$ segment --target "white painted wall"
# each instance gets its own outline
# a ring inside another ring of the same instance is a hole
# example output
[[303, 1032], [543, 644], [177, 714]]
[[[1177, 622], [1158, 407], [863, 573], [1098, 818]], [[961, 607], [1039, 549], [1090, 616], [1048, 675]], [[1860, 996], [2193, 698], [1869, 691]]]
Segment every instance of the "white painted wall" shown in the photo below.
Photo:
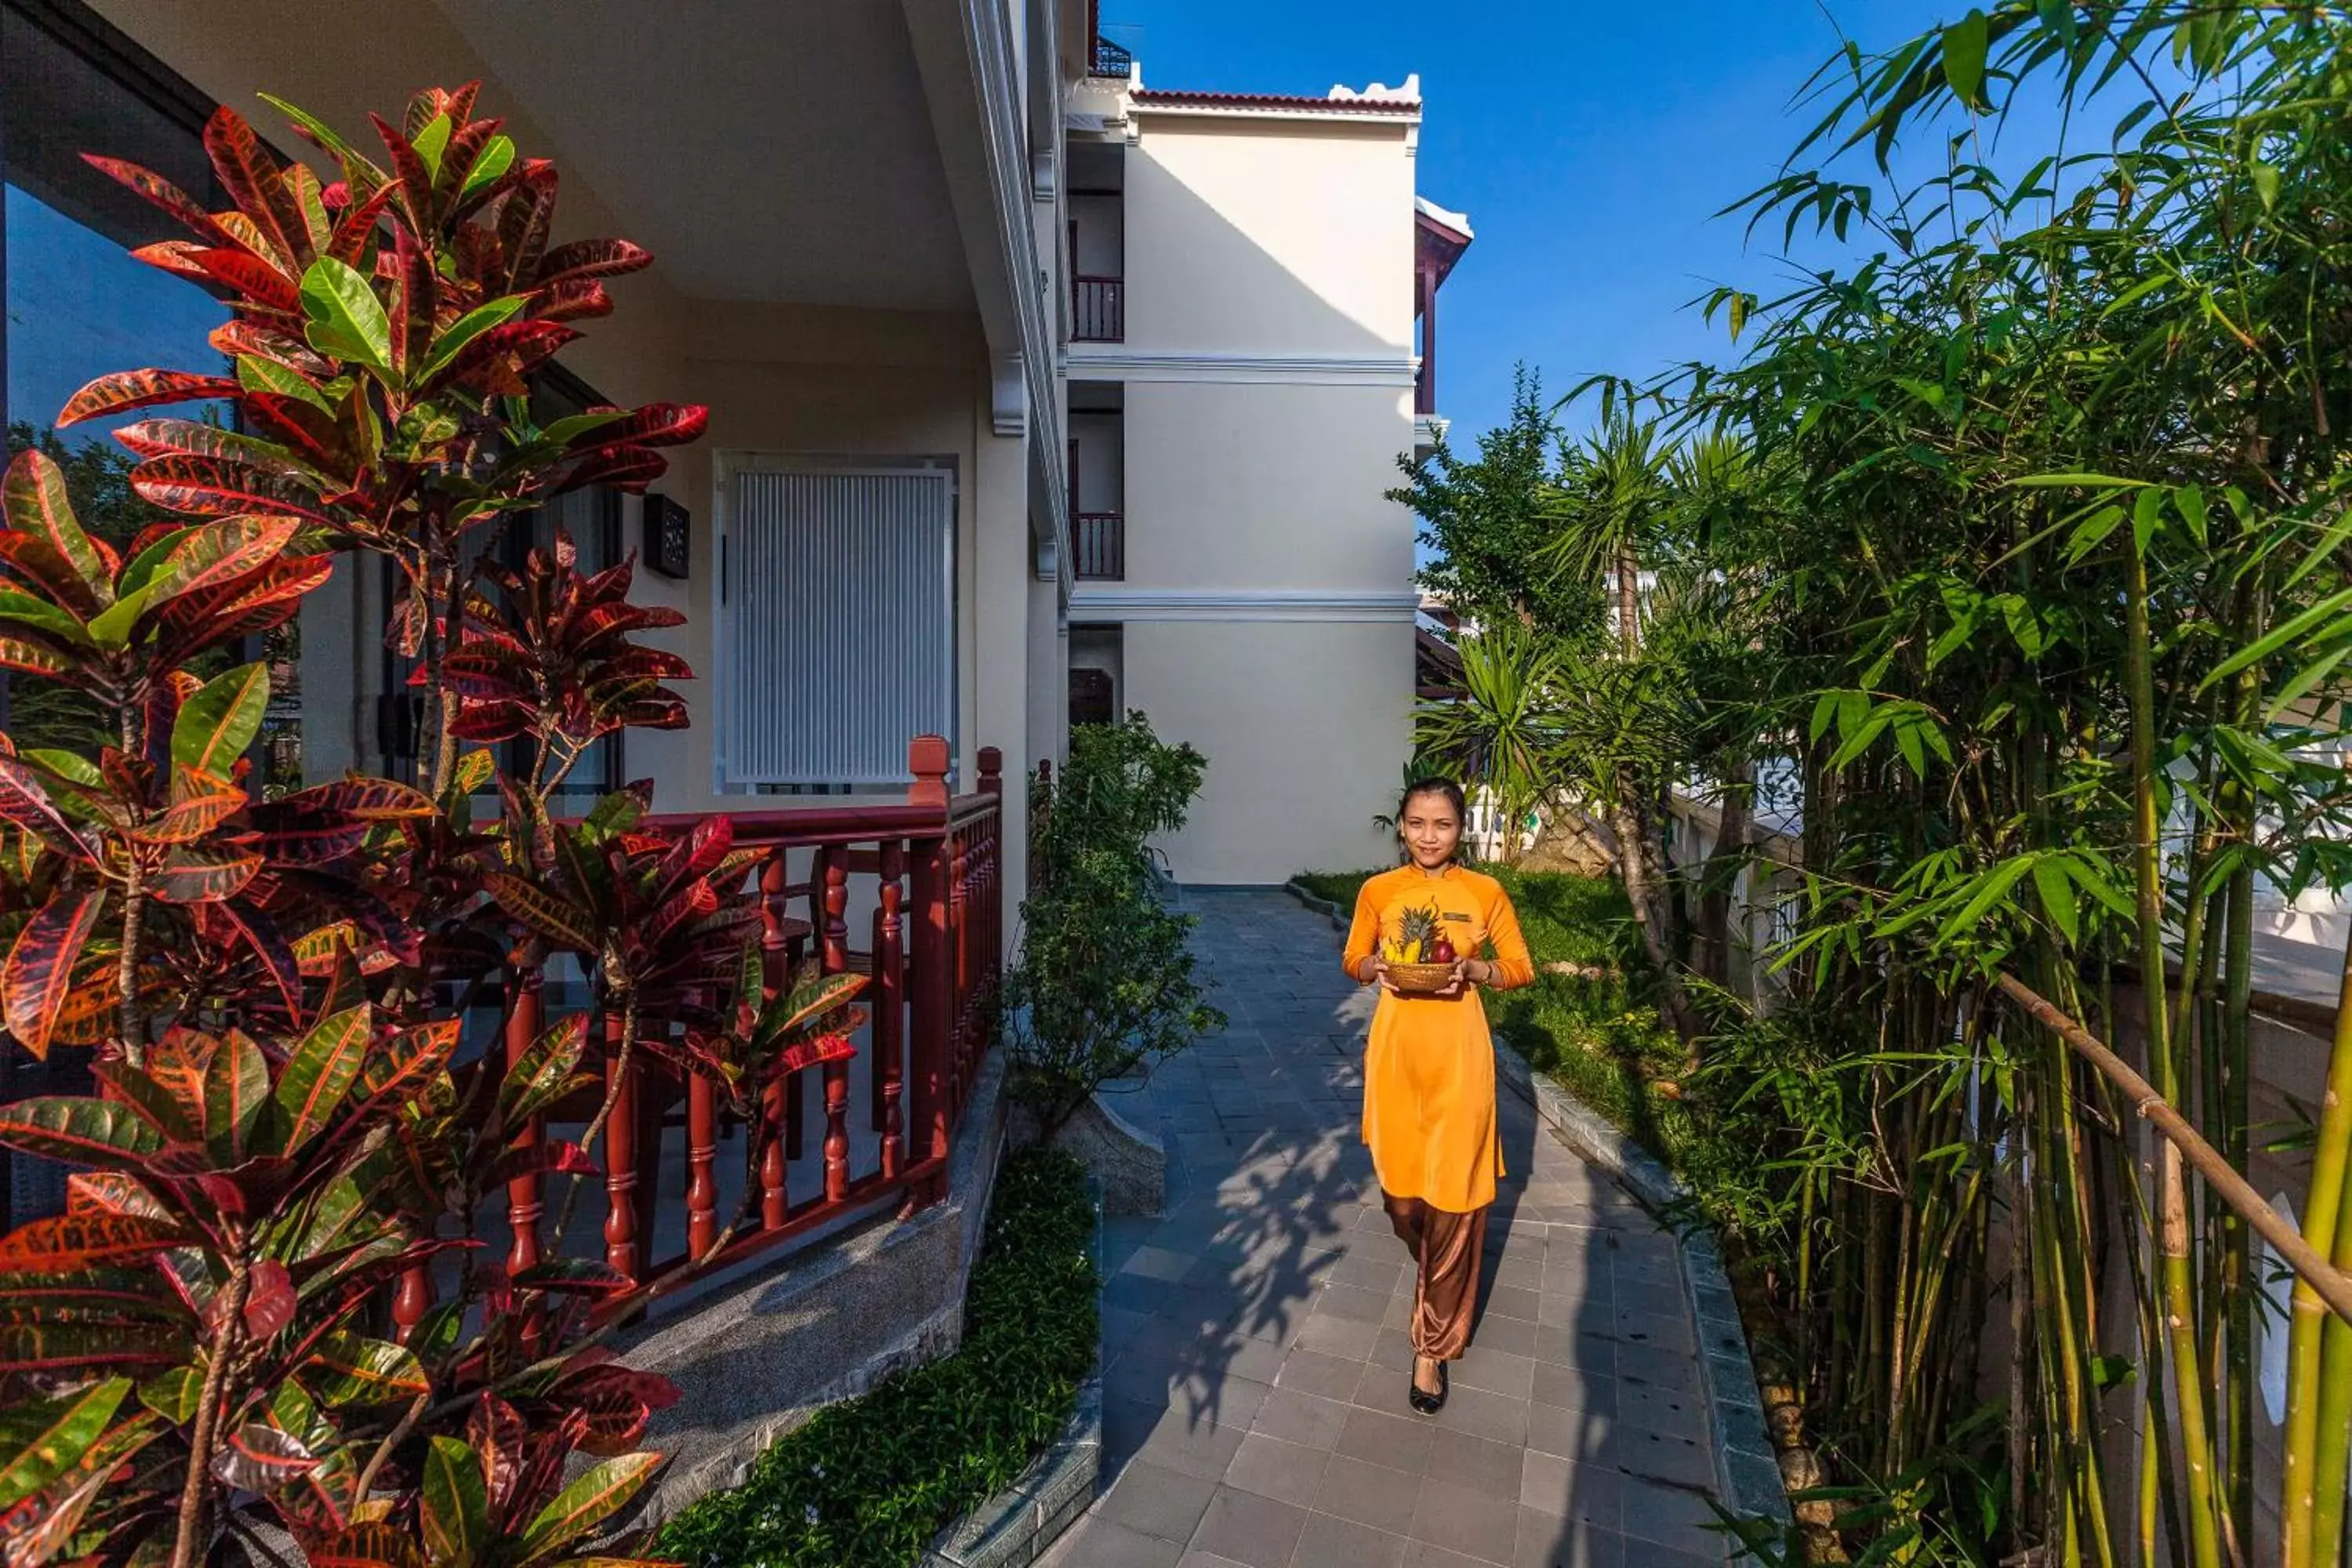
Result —
[[1162, 739], [1191, 742], [1209, 758], [1205, 786], [1186, 828], [1165, 846], [1174, 875], [1187, 883], [1277, 884], [1301, 870], [1384, 866], [1394, 861], [1393, 838], [1373, 826], [1371, 817], [1392, 809], [1400, 763], [1407, 748], [1413, 672], [1410, 628], [1369, 622], [1129, 621], [1125, 627], [1122, 698], [1146, 712]]
[[[1383, 497], [1402, 479], [1395, 459], [1412, 442], [1409, 390], [1349, 384], [1129, 381], [1127, 385], [1125, 474], [1129, 586], [1212, 590], [1405, 591], [1412, 584], [1413, 522], [1409, 510]], [[1397, 633], [1410, 644], [1408, 622]]]
[[[1167, 847], [1180, 879], [1208, 883], [1276, 883], [1300, 870], [1386, 865], [1394, 850], [1370, 819], [1389, 808], [1410, 739], [1414, 642], [1410, 603], [1415, 529], [1408, 510], [1384, 499], [1412, 443], [1413, 189], [1409, 125], [1398, 118], [1335, 123], [1269, 116], [1207, 117], [1143, 110], [1140, 140], [1124, 154], [1127, 342], [1073, 349], [1071, 373], [1122, 382], [1127, 580], [1077, 586], [1073, 617], [1122, 623], [1119, 701], [1145, 712], [1163, 739], [1191, 742], [1209, 758], [1208, 782], [1187, 828]], [[1080, 488], [1094, 510], [1096, 454], [1082, 446]]]
[[1129, 350], [1272, 354], [1409, 355], [1413, 334], [1414, 167], [1400, 117], [1369, 117], [1344, 122], [1148, 112], [1125, 165]]

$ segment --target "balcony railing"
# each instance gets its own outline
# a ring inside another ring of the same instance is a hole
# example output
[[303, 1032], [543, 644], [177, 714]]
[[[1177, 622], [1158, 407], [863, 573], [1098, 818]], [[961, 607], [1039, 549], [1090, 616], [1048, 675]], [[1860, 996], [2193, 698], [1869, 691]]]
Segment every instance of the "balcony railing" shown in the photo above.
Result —
[[1094, 40], [1090, 62], [1090, 74], [1096, 77], [1127, 79], [1132, 77], [1133, 58], [1131, 51], [1106, 38], [1097, 36]]
[[1073, 541], [1076, 579], [1082, 581], [1121, 581], [1125, 580], [1124, 516], [1118, 512], [1078, 512], [1074, 518]]
[[1078, 274], [1073, 277], [1074, 342], [1124, 342], [1124, 278]]
[[[583, 1127], [622, 1073], [595, 1159], [602, 1177], [519, 1175], [507, 1184], [503, 1204], [475, 1216], [474, 1236], [511, 1277], [543, 1261], [560, 1244], [547, 1230], [548, 1183], [584, 1182], [559, 1253], [604, 1262], [630, 1284], [599, 1306], [606, 1318], [698, 1270], [720, 1271], [832, 1224], [893, 1206], [921, 1207], [943, 1196], [951, 1142], [985, 1051], [1003, 939], [1000, 753], [982, 749], [978, 792], [949, 797], [947, 742], [925, 736], [909, 749], [914, 781], [904, 802], [732, 814], [735, 844], [764, 851], [746, 875], [763, 900], [763, 978], [772, 994], [814, 956], [824, 972], [867, 973], [855, 1056], [795, 1071], [771, 1086], [755, 1117], [732, 1118], [714, 1080], [633, 1050], [625, 1068], [611, 1052], [583, 1062], [602, 1082], [573, 1103], [559, 1103], [520, 1134], [524, 1145]], [[562, 984], [541, 966], [509, 973], [499, 1033], [503, 1071], [541, 1036], [545, 992]], [[392, 1310], [395, 1328], [404, 1337], [458, 1279], [446, 1265], [405, 1275]], [[740, 1213], [748, 1217], [726, 1247], [699, 1266]], [[867, 921], [868, 945], [852, 945], [852, 908]], [[602, 1038], [618, 1039], [619, 1020], [605, 1019]], [[673, 828], [692, 819], [654, 818]]]

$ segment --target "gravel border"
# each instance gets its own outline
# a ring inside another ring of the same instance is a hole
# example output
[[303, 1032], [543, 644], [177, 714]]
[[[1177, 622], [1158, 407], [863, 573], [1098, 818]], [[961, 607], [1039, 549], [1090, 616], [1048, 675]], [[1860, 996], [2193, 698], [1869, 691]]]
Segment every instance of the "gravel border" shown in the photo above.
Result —
[[[1786, 1491], [1765, 1423], [1758, 1380], [1738, 1305], [1713, 1238], [1696, 1230], [1677, 1226], [1686, 1295], [1697, 1327], [1702, 1378], [1712, 1415], [1718, 1483], [1724, 1506], [1740, 1517], [1765, 1517], [1785, 1523], [1791, 1519]], [[1532, 1105], [1542, 1121], [1585, 1161], [1609, 1173], [1640, 1202], [1655, 1212], [1664, 1210], [1689, 1195], [1684, 1184], [1640, 1146], [1544, 1074], [1538, 1073], [1509, 1042], [1497, 1040], [1497, 1079]], [[1284, 889], [1344, 932], [1349, 922], [1339, 907], [1292, 880]]]

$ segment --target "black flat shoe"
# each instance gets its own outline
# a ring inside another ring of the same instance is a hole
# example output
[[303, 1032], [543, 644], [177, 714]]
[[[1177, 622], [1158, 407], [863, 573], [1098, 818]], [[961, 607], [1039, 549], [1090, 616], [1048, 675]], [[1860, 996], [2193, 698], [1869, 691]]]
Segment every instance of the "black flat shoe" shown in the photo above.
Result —
[[1448, 1382], [1445, 1363], [1442, 1361], [1436, 1363], [1438, 1375], [1438, 1390], [1433, 1394], [1423, 1391], [1412, 1379], [1409, 1372], [1409, 1402], [1412, 1408], [1421, 1414], [1433, 1415], [1441, 1411], [1447, 1400]]

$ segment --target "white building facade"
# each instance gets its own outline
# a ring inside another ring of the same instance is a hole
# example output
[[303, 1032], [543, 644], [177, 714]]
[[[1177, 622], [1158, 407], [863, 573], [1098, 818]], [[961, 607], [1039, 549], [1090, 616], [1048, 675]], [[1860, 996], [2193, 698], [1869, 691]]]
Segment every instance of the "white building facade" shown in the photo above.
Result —
[[[42, 429], [81, 379], [142, 363], [206, 369], [210, 302], [194, 285], [121, 260], [170, 228], [79, 160], [89, 150], [151, 163], [205, 199], [201, 127], [215, 104], [244, 111], [280, 156], [319, 160], [255, 95], [265, 90], [309, 108], [360, 144], [419, 87], [481, 82], [480, 110], [562, 173], [557, 240], [620, 234], [653, 250], [655, 267], [615, 285], [618, 310], [566, 352], [545, 395], [570, 405], [690, 400], [711, 406], [708, 437], [678, 452], [656, 490], [685, 516], [691, 546], [683, 576], [639, 574], [637, 597], [686, 613], [669, 642], [696, 667], [688, 731], [626, 734], [581, 770], [581, 793], [650, 777], [661, 810], [762, 809], [904, 790], [909, 737], [948, 735], [959, 789], [974, 787], [982, 747], [1001, 751], [1008, 776], [1064, 756], [1074, 697], [1084, 718], [1135, 708], [1212, 759], [1206, 799], [1171, 851], [1179, 876], [1201, 882], [1275, 882], [1305, 867], [1378, 863], [1387, 850], [1371, 826], [1408, 748], [1412, 664], [1412, 521], [1381, 496], [1416, 436], [1417, 316], [1435, 310], [1412, 180], [1417, 95], [1257, 100], [1142, 90], [1083, 0], [910, 0], [753, 7], [719, 0], [0, 0], [7, 130], [7, 418]], [[350, 558], [304, 608], [299, 651], [280, 651], [266, 769], [272, 784], [414, 767], [413, 700], [378, 638], [385, 585], [376, 563]], [[646, 502], [589, 491], [517, 532], [572, 531], [593, 563], [643, 546]], [[1008, 814], [1007, 893], [1018, 899], [1025, 829]]]
[[1445, 268], [1468, 242], [1467, 221], [1416, 199], [1419, 83], [1304, 99], [1147, 89], [1139, 67], [1115, 56], [1075, 94], [1068, 120], [1074, 334], [1067, 359], [1078, 576], [1069, 601], [1074, 717], [1141, 710], [1164, 737], [1190, 742], [1211, 759], [1205, 794], [1168, 854], [1180, 880], [1227, 884], [1278, 882], [1304, 868], [1382, 865], [1394, 851], [1372, 817], [1389, 809], [1410, 743], [1415, 657], [1412, 518], [1384, 494], [1401, 481], [1396, 461], [1431, 430], [1419, 325], [1433, 325], [1436, 271], [1425, 264], [1434, 228], [1452, 237]]

